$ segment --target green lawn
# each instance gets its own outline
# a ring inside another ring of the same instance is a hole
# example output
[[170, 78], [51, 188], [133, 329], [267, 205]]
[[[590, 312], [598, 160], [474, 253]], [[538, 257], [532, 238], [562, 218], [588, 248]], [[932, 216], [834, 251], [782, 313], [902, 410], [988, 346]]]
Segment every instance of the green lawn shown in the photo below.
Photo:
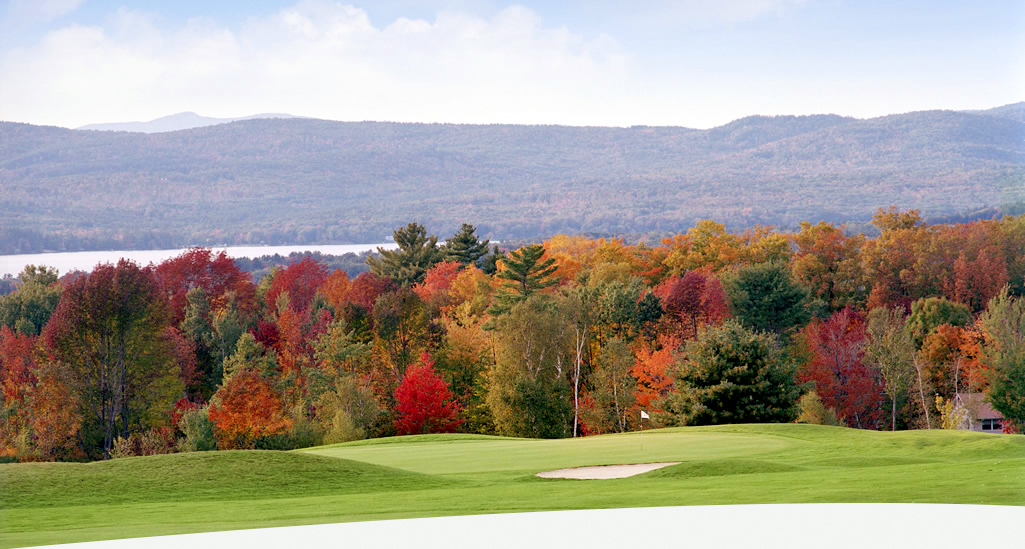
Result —
[[[911, 502], [1025, 505], [1025, 437], [948, 431], [876, 432], [802, 425], [750, 425], [659, 430], [579, 439], [528, 440], [462, 435], [435, 435], [381, 439], [287, 452], [218, 452], [147, 457], [85, 464], [49, 463], [0, 465], [0, 545], [4, 547], [259, 527], [481, 513], [678, 505], [855, 502]], [[680, 464], [627, 479], [607, 480], [538, 479], [534, 473], [563, 467], [679, 460]]]

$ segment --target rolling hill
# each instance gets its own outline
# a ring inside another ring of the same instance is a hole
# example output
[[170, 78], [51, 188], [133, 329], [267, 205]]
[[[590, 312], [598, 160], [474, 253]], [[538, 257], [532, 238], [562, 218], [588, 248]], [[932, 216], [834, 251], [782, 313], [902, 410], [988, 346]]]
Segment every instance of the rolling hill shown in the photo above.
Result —
[[[230, 451], [138, 457], [90, 463], [32, 463], [0, 464], [0, 546], [6, 547], [249, 528], [418, 517], [576, 509], [771, 503], [927, 503], [1025, 505], [1025, 437], [958, 431], [873, 432], [835, 427], [790, 424], [689, 427], [559, 440], [535, 440], [469, 435], [424, 435], [378, 439], [293, 451]], [[566, 467], [679, 460], [679, 464], [629, 478], [607, 480], [540, 479], [535, 473]]]
[[397, 227], [415, 219], [444, 238], [464, 222], [475, 223], [483, 235], [501, 239], [540, 237], [558, 233], [671, 233], [685, 229], [701, 218], [713, 218], [737, 229], [758, 223], [791, 226], [802, 220], [866, 221], [878, 207], [920, 208], [926, 216], [950, 214], [1025, 200], [1025, 102], [980, 112], [923, 111], [862, 120], [831, 115], [748, 117], [708, 131], [676, 127], [634, 127], [628, 128], [339, 122], [308, 119], [256, 119], [163, 133], [101, 132], [0, 122], [0, 253], [25, 253], [47, 249], [146, 248], [219, 243], [318, 243], [379, 241]]

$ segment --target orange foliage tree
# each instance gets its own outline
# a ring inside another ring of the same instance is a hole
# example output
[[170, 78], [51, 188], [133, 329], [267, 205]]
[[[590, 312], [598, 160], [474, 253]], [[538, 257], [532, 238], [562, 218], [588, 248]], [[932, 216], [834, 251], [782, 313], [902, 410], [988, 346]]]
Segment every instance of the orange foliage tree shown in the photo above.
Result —
[[25, 460], [34, 459], [51, 460], [81, 456], [77, 436], [81, 421], [77, 399], [59, 378], [57, 368], [52, 364], [37, 365], [34, 356], [37, 338], [13, 332], [6, 326], [0, 326], [0, 393], [2, 397], [0, 408], [0, 456], [15, 457]]
[[442, 308], [449, 306], [453, 300], [449, 297], [449, 291], [454, 281], [459, 275], [462, 264], [456, 261], [445, 261], [434, 264], [427, 272], [423, 282], [413, 285], [413, 290], [423, 302], [433, 307]]
[[329, 275], [321, 286], [319, 292], [336, 313], [342, 310], [348, 301], [348, 294], [352, 286], [352, 282], [346, 272], [337, 269]]
[[657, 349], [645, 344], [636, 353], [634, 365], [630, 372], [637, 380], [636, 404], [638, 408], [647, 412], [660, 411], [651, 409], [653, 402], [666, 396], [674, 390], [674, 380], [669, 370], [676, 360], [679, 353], [680, 340], [674, 336], [661, 336], [660, 345]]
[[246, 369], [231, 376], [215, 395], [209, 409], [209, 418], [215, 425], [215, 433], [220, 449], [239, 449], [254, 448], [260, 438], [279, 433], [290, 427], [293, 421], [286, 417], [282, 410], [281, 397], [255, 369]]

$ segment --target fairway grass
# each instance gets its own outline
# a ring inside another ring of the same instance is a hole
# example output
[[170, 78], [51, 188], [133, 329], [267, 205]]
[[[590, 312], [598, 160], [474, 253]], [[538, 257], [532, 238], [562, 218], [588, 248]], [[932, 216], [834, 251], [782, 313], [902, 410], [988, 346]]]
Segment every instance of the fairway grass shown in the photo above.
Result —
[[[771, 503], [935, 503], [1025, 505], [1025, 437], [953, 431], [874, 432], [806, 425], [742, 425], [658, 430], [577, 439], [532, 440], [466, 435], [431, 435], [369, 440], [289, 452], [253, 451], [215, 452], [134, 458], [87, 464], [51, 463], [0, 465], [0, 546], [5, 547], [261, 527], [434, 516], [598, 508]], [[629, 478], [606, 480], [540, 479], [537, 472], [570, 467], [654, 462], [677, 461], [682, 463]]]

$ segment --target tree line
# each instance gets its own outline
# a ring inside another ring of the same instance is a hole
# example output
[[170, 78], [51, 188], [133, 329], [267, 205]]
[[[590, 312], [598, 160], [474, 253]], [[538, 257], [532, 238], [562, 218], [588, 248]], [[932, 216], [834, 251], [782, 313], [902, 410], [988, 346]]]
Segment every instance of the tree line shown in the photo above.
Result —
[[414, 222], [394, 232], [397, 248], [366, 257], [367, 271], [354, 276], [304, 256], [255, 280], [226, 255], [197, 247], [157, 265], [140, 266], [126, 260], [60, 278], [53, 269], [32, 266], [21, 274], [16, 291], [0, 298], [0, 455], [9, 460], [78, 460], [231, 448], [287, 449], [390, 435], [455, 431], [549, 438], [620, 432], [661, 426], [800, 421], [874, 430], [956, 427], [955, 395], [980, 392], [1007, 418], [1005, 429], [1014, 432], [1025, 420], [1025, 216], [961, 224], [927, 225], [916, 211], [889, 209], [875, 215], [879, 237], [847, 236], [841, 225], [801, 223], [801, 230], [787, 234], [757, 225], [740, 234], [707, 220], [654, 246], [566, 235], [505, 251], [489, 243], [468, 223], [443, 243]]

